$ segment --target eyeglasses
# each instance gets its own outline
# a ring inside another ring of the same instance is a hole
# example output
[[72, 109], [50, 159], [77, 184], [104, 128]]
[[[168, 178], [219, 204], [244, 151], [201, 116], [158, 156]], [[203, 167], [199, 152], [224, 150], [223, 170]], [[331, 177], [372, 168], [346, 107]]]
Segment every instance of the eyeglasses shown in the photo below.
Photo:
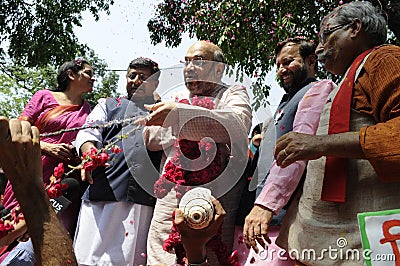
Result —
[[332, 27], [326, 28], [323, 30], [321, 35], [321, 31], [319, 35], [320, 41], [322, 45], [325, 44], [325, 43], [331, 34], [340, 29], [349, 25], [353, 23], [353, 21], [352, 21], [350, 22], [349, 22], [337, 25]]
[[91, 71], [87, 70], [80, 73], [87, 75], [91, 78], [94, 77], [94, 73]]
[[126, 77], [132, 80], [135, 80], [138, 75], [139, 80], [143, 82], [143, 81], [147, 81], [145, 80], [149, 77], [147, 77], [143, 74], [139, 73], [132, 73]]
[[186, 59], [183, 61], [179, 61], [184, 64], [185, 67], [189, 66], [190, 63], [192, 63], [192, 65], [197, 67], [201, 67], [205, 64], [205, 60], [201, 57], [195, 57], [197, 58], [190, 59]]

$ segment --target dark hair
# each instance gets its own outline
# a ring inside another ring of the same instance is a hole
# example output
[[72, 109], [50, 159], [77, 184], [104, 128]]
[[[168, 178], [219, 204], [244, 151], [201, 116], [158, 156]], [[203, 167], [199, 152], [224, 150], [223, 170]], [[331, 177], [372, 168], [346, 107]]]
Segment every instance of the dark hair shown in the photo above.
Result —
[[159, 78], [160, 74], [160, 70], [157, 63], [150, 59], [149, 58], [139, 57], [140, 58], [133, 59], [129, 64], [127, 71], [129, 72], [130, 69], [144, 68], [149, 69], [151, 74], [152, 78], [157, 79]]
[[385, 43], [387, 36], [386, 22], [385, 18], [382, 14], [382, 11], [367, 1], [355, 1], [343, 5], [336, 8], [331, 12], [325, 16], [321, 23], [321, 29], [326, 23], [329, 18], [330, 24], [336, 25], [349, 23], [353, 22], [357, 18], [362, 21], [362, 26], [365, 31], [369, 36], [373, 46], [378, 45]]
[[[299, 45], [299, 53], [303, 60], [304, 60], [310, 55], [315, 54], [316, 45], [315, 42], [304, 37], [298, 36], [299, 37], [295, 37], [289, 38], [283, 41], [278, 43], [275, 49], [275, 56], [276, 58], [283, 48], [285, 46], [289, 43], [294, 43], [298, 45]], [[315, 64], [315, 70], [317, 70], [319, 64]]]
[[80, 70], [84, 69], [84, 65], [89, 65], [90, 67], [90, 63], [84, 59], [79, 58], [63, 63], [59, 68], [57, 74], [57, 84], [58, 84], [56, 88], [52, 89], [52, 91], [55, 91], [62, 92], [66, 90], [70, 82], [70, 80], [68, 76], [68, 70], [70, 70], [74, 73], [77, 74]]
[[262, 131], [261, 132], [262, 123], [261, 123], [259, 124], [258, 124], [254, 127], [252, 131], [251, 135], [253, 138], [255, 134], [257, 131], [259, 135]]

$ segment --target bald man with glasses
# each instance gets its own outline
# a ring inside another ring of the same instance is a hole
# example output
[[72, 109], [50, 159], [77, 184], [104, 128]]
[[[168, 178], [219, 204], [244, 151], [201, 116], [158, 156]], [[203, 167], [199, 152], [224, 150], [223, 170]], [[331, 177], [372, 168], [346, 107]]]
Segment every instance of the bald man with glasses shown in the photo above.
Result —
[[[227, 213], [222, 229], [222, 240], [227, 247], [228, 251], [232, 249], [234, 233], [234, 222], [245, 180], [241, 178], [247, 162], [247, 137], [251, 124], [251, 109], [246, 89], [237, 85], [230, 86], [221, 82], [225, 69], [225, 61], [224, 56], [220, 48], [214, 44], [204, 41], [199, 41], [192, 45], [188, 50], [185, 56], [183, 73], [185, 85], [189, 92], [189, 102], [195, 97], [207, 97], [215, 103], [215, 108], [210, 110], [202, 107], [174, 102], [162, 102], [146, 107], [153, 111], [144, 122], [147, 127], [144, 131], [145, 142], [148, 149], [153, 150], [167, 149], [174, 146], [174, 140], [182, 140], [199, 141], [205, 138], [213, 139], [221, 153], [221, 158], [218, 163], [226, 170], [219, 176], [215, 178], [216, 182], [211, 189], [214, 196], [218, 198]], [[179, 200], [176, 195], [176, 191], [172, 188], [164, 197], [158, 198], [149, 232], [147, 251], [147, 265], [156, 265], [162, 263], [169, 265], [176, 263], [176, 255], [165, 251], [162, 246], [171, 232], [173, 210], [178, 207]], [[219, 265], [218, 260], [219, 253], [207, 252], [209, 265]], [[159, 131], [165, 132], [160, 139]], [[188, 261], [193, 264], [201, 261]], [[168, 165], [170, 158], [169, 156], [165, 165]], [[189, 172], [198, 171], [189, 168]]]

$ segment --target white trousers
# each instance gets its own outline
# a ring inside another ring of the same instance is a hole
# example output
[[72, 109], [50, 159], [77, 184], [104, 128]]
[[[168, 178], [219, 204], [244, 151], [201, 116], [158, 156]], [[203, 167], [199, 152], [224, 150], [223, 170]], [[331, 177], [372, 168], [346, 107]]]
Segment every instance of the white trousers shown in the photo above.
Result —
[[146, 244], [148, 231], [154, 208], [147, 206], [126, 202], [98, 202], [82, 201], [74, 242], [74, 250], [79, 265], [114, 265], [118, 266], [129, 265], [146, 265]]

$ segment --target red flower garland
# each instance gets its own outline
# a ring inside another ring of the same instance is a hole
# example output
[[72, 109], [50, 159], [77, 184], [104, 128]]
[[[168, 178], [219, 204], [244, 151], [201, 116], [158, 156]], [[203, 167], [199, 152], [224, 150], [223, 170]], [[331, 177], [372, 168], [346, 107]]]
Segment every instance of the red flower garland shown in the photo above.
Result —
[[3, 221], [1, 218], [0, 220], [0, 238], [1, 238], [7, 235], [10, 231], [14, 230], [14, 226], [8, 221]]
[[[192, 141], [184, 139], [174, 141], [175, 153], [166, 164], [164, 173], [157, 181], [154, 186], [154, 192], [157, 198], [164, 198], [173, 187], [176, 192], [176, 196], [179, 200], [184, 193], [190, 190], [190, 186], [202, 185], [210, 182], [219, 176], [223, 171], [221, 164], [221, 154], [219, 149], [214, 143], [207, 141]], [[221, 227], [218, 234], [211, 239], [207, 244], [216, 254], [221, 265], [231, 265], [238, 266], [238, 259], [237, 252], [230, 255], [225, 245], [222, 241], [221, 234]], [[185, 265], [185, 251], [178, 232], [174, 223], [173, 223], [169, 237], [164, 241], [163, 248], [166, 252], [171, 252], [174, 250], [177, 257], [177, 263], [180, 265]], [[192, 100], [192, 105], [206, 108], [210, 110], [214, 109], [215, 103], [208, 97], [199, 98], [195, 95]], [[195, 160], [201, 157], [203, 157], [201, 163], [207, 162], [209, 166], [197, 171], [183, 170], [186, 169], [197, 169]], [[190, 104], [189, 100], [185, 99], [181, 100], [176, 99], [178, 103]], [[183, 155], [188, 159], [187, 161], [181, 160]], [[174, 212], [172, 216], [174, 222]], [[214, 158], [211, 157], [215, 154]]]
[[[24, 220], [24, 217], [19, 206], [17, 206], [7, 215], [3, 217], [0, 217], [3, 219], [0, 219], [0, 238], [4, 237], [4, 236], [15, 229], [14, 225], [18, 223], [20, 219], [21, 220]], [[12, 223], [13, 221], [13, 225]]]
[[[154, 186], [154, 192], [157, 198], [162, 198], [174, 187], [178, 199], [181, 198], [184, 193], [190, 189], [190, 186], [205, 184], [213, 180], [221, 174], [223, 170], [221, 166], [221, 155], [219, 149], [209, 141], [201, 141], [199, 142], [182, 139], [175, 141], [175, 153], [165, 166], [165, 172], [157, 181]], [[192, 105], [199, 106], [209, 109], [214, 109], [215, 104], [210, 98], [206, 97], [200, 99], [196, 96], [193, 96]], [[183, 170], [186, 169], [197, 169], [194, 160], [198, 159], [201, 156], [203, 156], [201, 163], [210, 162], [215, 153], [215, 157], [209, 165], [203, 169], [197, 171]], [[189, 104], [191, 103], [186, 99], [181, 100], [176, 100], [180, 103]], [[182, 155], [189, 160], [181, 160]], [[186, 188], [182, 188], [182, 186], [186, 186]]]
[[[99, 151], [92, 147], [89, 152], [83, 153], [81, 157], [82, 163], [81, 167], [87, 171], [92, 171], [100, 166], [109, 166], [108, 162], [111, 156], [103, 149], [99, 150]], [[52, 177], [50, 177], [50, 184], [46, 186], [45, 184], [45, 189], [50, 199], [51, 198], [56, 198], [62, 196], [62, 191], [68, 188], [68, 184], [60, 183], [64, 174], [64, 167], [63, 163], [59, 163], [57, 167], [54, 168], [54, 172]], [[113, 145], [107, 148], [113, 153], [117, 154], [123, 151], [119, 146]], [[73, 170], [81, 168], [73, 168], [72, 172]]]

